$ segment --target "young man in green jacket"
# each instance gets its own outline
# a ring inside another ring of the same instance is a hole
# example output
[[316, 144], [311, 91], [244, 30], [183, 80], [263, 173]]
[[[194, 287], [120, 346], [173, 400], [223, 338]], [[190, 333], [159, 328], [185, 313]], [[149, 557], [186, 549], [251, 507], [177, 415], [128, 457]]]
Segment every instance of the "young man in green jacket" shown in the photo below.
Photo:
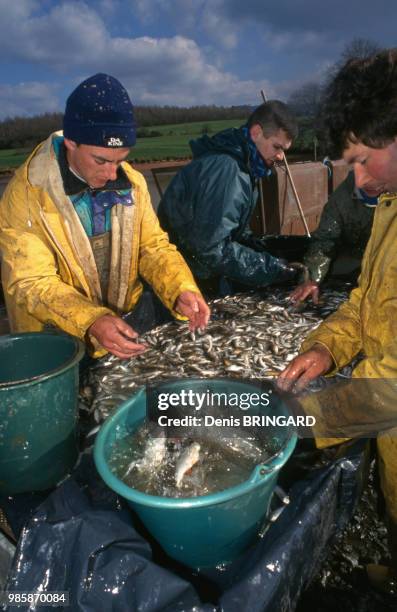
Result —
[[190, 143], [194, 160], [179, 171], [168, 187], [159, 205], [158, 214], [161, 225], [186, 259], [196, 279], [202, 287], [225, 293], [233, 289], [234, 284], [252, 287], [260, 287], [275, 282], [294, 278], [295, 270], [290, 269], [285, 262], [264, 251], [254, 239], [249, 228], [250, 219], [257, 202], [258, 192], [258, 180], [270, 174], [275, 163], [281, 161], [297, 133], [297, 124], [284, 103], [277, 101], [270, 101], [263, 104], [253, 112], [244, 127], [225, 130], [211, 137], [206, 135]]

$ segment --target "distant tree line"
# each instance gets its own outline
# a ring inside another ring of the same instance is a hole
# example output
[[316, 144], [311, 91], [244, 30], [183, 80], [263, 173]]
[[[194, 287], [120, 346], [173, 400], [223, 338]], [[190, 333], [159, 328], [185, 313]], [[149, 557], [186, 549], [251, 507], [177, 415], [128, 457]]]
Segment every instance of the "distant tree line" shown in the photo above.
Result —
[[[147, 130], [148, 127], [158, 125], [175, 124], [226, 119], [236, 119], [245, 120], [254, 108], [247, 106], [233, 106], [229, 107], [212, 105], [210, 106], [197, 106], [185, 108], [173, 106], [135, 106], [135, 113], [138, 129], [138, 137], [157, 136], [162, 134], [155, 130]], [[31, 148], [46, 138], [52, 132], [62, 129], [63, 113], [45, 113], [41, 115], [30, 117], [18, 117], [8, 118], [0, 122], [0, 149]]]
[[253, 110], [252, 106], [245, 105], [228, 107], [211, 105], [203, 105], [184, 108], [173, 106], [141, 106], [135, 107], [136, 116], [138, 127], [145, 127], [157, 125], [175, 124], [207, 121], [229, 119], [246, 119]]
[[58, 113], [47, 113], [33, 117], [18, 117], [8, 118], [0, 122], [0, 149], [5, 149], [25, 147], [31, 147], [43, 140], [52, 132], [61, 128], [62, 124], [62, 114]]

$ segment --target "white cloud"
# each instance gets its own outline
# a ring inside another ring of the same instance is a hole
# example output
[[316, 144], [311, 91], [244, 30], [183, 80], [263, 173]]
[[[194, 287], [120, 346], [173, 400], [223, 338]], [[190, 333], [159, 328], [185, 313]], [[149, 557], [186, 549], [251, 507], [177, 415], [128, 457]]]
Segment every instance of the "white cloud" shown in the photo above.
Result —
[[228, 50], [233, 49], [237, 46], [238, 40], [238, 35], [237, 28], [228, 23], [218, 14], [215, 11], [206, 9], [203, 15], [203, 26], [206, 33], [211, 39], [221, 45], [223, 48]]
[[144, 24], [150, 24], [167, 19], [173, 23], [176, 29], [179, 34], [185, 33], [192, 28], [198, 28], [201, 18], [201, 14], [208, 0], [172, 0], [171, 2], [168, 0], [130, 0], [129, 4], [134, 15], [134, 12]]
[[[111, 37], [99, 15], [84, 2], [68, 2], [54, 7], [47, 13], [34, 15], [33, 10], [35, 5], [27, 0], [23, 0], [24, 13], [14, 11], [13, 16], [8, 15], [9, 24], [14, 34], [14, 40], [8, 43], [7, 54], [12, 61], [23, 58], [27, 62], [44, 65], [56, 74], [63, 73], [73, 78], [77, 73], [85, 77], [98, 71], [107, 72], [119, 78], [128, 89], [134, 102], [139, 103], [189, 105], [194, 104], [227, 104], [250, 103], [258, 98], [258, 92], [265, 83], [248, 80], [241, 80], [230, 72], [223, 71], [206, 58], [205, 53], [193, 39], [180, 35], [167, 38], [140, 37], [134, 38]], [[15, 102], [14, 115], [23, 107], [32, 115], [33, 109], [21, 99]], [[44, 100], [45, 104], [40, 110], [44, 112], [53, 108], [54, 100]], [[0, 52], [5, 50], [0, 40]], [[6, 3], [0, 0], [0, 9]]]
[[[57, 69], [82, 63], [86, 57], [95, 55], [97, 49], [100, 53], [107, 35], [103, 20], [83, 2], [73, 2], [56, 6], [47, 14], [38, 16], [25, 14], [22, 20], [16, 11], [8, 13], [6, 27], [0, 40], [0, 52], [10, 54], [15, 59], [23, 60], [33, 63], [44, 63]], [[4, 13], [6, 9], [1, 8], [5, 1], [0, 0], [0, 12]], [[5, 30], [9, 35], [4, 35]]]
[[102, 13], [106, 16], [114, 14], [116, 12], [119, 3], [118, 0], [99, 0], [98, 3], [98, 7], [101, 13]]
[[317, 0], [308, 0], [291, 2], [291, 0], [278, 0], [270, 5], [262, 0], [244, 0], [243, 4], [238, 0], [213, 0], [217, 13], [226, 20], [239, 24], [243, 22], [250, 24], [260, 24], [277, 32], [295, 32], [297, 37], [306, 32], [342, 32], [351, 36], [353, 31], [359, 31], [363, 28], [369, 37], [379, 30], [392, 28], [396, 24], [393, 20], [397, 12], [396, 3], [391, 0], [378, 0], [376, 3], [364, 0], [336, 0], [332, 2], [319, 4]]
[[150, 104], [172, 104], [185, 105], [217, 103], [227, 104], [251, 102], [257, 98], [257, 93], [263, 84], [253, 81], [242, 81], [232, 74], [220, 70], [206, 61], [198, 45], [192, 40], [177, 36], [170, 39], [154, 39], [146, 37], [132, 40], [118, 39], [112, 41], [111, 48], [112, 61], [119, 77], [129, 90], [133, 101]]
[[306, 31], [297, 36], [296, 33], [285, 31], [275, 31], [264, 27], [261, 37], [263, 41], [267, 46], [276, 51], [290, 52], [294, 51], [319, 52], [320, 49], [325, 50], [330, 48], [331, 42], [326, 34], [312, 31]]
[[45, 112], [56, 112], [60, 111], [60, 105], [57, 93], [57, 87], [51, 84], [35, 82], [22, 82], [16, 85], [0, 85], [0, 118], [41, 114]]
[[158, 0], [135, 0], [131, 3], [133, 8], [139, 18], [142, 22], [147, 24], [154, 20], [157, 14]]

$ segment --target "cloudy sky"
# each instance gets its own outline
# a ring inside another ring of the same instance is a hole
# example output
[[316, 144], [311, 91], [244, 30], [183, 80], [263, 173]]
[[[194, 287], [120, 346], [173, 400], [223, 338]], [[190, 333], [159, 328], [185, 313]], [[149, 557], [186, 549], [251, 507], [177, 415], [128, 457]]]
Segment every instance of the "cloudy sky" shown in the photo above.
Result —
[[365, 38], [384, 46], [397, 46], [397, 0], [335, 0], [328, 2], [313, 0], [157, 0], [0, 0], [1, 28], [0, 45], [1, 77], [0, 86], [0, 118], [63, 110], [66, 97], [81, 80], [99, 71], [108, 73], [120, 79], [127, 88], [134, 103], [185, 106], [196, 104], [254, 104], [259, 101], [259, 91], [264, 88], [268, 96], [284, 99], [302, 83], [320, 79], [323, 71], [337, 60], [344, 47], [354, 38]]

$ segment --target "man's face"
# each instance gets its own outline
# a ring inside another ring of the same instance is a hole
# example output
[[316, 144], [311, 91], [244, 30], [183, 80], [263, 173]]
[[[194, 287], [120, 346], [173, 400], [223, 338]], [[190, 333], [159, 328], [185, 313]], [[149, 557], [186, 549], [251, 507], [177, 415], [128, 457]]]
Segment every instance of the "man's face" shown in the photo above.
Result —
[[276, 132], [268, 136], [264, 135], [263, 129], [259, 124], [255, 124], [250, 129], [250, 134], [251, 138], [255, 144], [258, 151], [268, 167], [272, 167], [275, 162], [282, 161], [284, 157], [284, 152], [289, 149], [292, 143], [291, 139], [289, 138], [284, 130], [280, 129]]
[[98, 189], [104, 187], [108, 181], [116, 179], [118, 166], [127, 159], [130, 148], [120, 148], [114, 149], [81, 144], [77, 145], [75, 142], [65, 138], [64, 142], [67, 150], [67, 159], [70, 166], [74, 171], [86, 181], [91, 188]]
[[363, 190], [370, 196], [376, 196], [380, 193], [385, 192], [397, 192], [397, 141], [396, 137], [392, 143], [380, 149], [371, 148], [359, 142], [355, 143], [350, 142], [343, 153], [343, 157], [346, 162], [353, 165], [356, 185]]

